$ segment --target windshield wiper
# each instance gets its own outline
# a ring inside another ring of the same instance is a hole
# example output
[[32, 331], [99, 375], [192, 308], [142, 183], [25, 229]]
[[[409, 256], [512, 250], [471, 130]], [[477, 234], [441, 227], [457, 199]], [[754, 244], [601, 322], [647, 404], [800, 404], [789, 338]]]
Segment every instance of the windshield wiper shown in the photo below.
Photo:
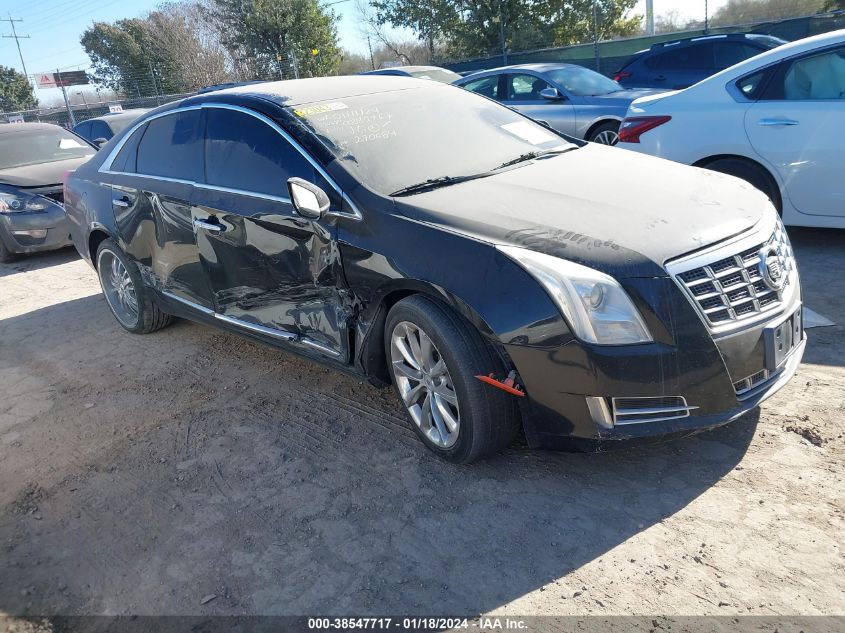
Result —
[[456, 177], [452, 176], [444, 176], [427, 180], [423, 182], [401, 188], [391, 193], [390, 196], [403, 196], [430, 190], [482, 177], [482, 175], [471, 175], [469, 176]]
[[529, 152], [521, 155], [516, 158], [505, 162], [490, 171], [495, 171], [501, 169], [524, 162], [552, 155], [563, 153], [576, 147], [566, 147], [568, 148], [549, 149]]

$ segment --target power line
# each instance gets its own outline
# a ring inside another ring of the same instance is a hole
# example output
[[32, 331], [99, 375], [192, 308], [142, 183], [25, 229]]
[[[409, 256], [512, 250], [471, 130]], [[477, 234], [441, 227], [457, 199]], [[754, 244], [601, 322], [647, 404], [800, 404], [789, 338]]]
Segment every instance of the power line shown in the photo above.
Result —
[[3, 35], [2, 38], [13, 38], [15, 39], [23, 69], [24, 76], [29, 80], [19, 41], [21, 39], [27, 39], [31, 37], [29, 35], [23, 36], [18, 36], [16, 32], [15, 22], [22, 22], [22, 19], [13, 19], [9, 13], [8, 15], [8, 19], [1, 19], [10, 23], [13, 35]]

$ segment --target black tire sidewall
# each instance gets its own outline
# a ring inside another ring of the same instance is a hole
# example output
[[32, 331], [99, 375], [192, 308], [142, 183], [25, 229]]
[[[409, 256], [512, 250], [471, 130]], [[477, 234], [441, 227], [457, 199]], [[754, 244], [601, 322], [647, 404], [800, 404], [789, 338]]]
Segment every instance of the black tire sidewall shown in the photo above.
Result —
[[612, 131], [618, 134], [620, 123], [606, 122], [597, 127], [590, 135], [590, 138], [586, 139], [590, 142], [596, 142], [594, 139], [598, 137], [598, 135], [605, 131]]
[[460, 429], [456, 443], [448, 448], [441, 448], [429, 440], [408, 415], [410, 425], [426, 446], [437, 455], [450, 462], [467, 463], [480, 457], [475, 434], [491, 423], [492, 411], [505, 411], [512, 405], [505, 399], [512, 397], [483, 385], [474, 375], [503, 371], [503, 364], [492, 361], [479, 363], [478, 356], [468, 348], [473, 337], [453, 330], [460, 327], [470, 328], [471, 325], [447, 313], [448, 308], [426, 297], [415, 296], [396, 305], [388, 315], [385, 325], [385, 349], [390, 373], [394, 388], [401, 401], [390, 357], [390, 347], [393, 331], [398, 322], [407, 321], [419, 326], [431, 339], [447, 366], [458, 400], [460, 415]]

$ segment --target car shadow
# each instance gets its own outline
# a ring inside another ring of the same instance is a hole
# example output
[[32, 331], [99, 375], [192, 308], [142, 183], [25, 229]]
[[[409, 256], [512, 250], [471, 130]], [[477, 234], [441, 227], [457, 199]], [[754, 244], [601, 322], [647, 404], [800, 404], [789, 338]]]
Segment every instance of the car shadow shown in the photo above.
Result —
[[11, 386], [0, 409], [0, 476], [5, 488], [0, 497], [0, 611], [9, 614], [470, 614], [492, 610], [555, 581], [585, 592], [572, 573], [639, 533], [678, 513], [738, 465], [747, 451], [758, 421], [759, 410], [716, 430], [659, 444], [593, 454], [532, 451], [516, 446], [473, 466], [455, 466], [428, 454], [410, 428], [394, 394], [305, 360], [207, 327], [182, 321], [149, 337], [130, 336], [118, 327], [100, 296], [90, 296], [0, 321], [0, 342], [9, 353], [0, 357], [0, 373]]
[[79, 258], [79, 255], [73, 246], [69, 246], [58, 250], [22, 255], [13, 262], [5, 264], [0, 264], [0, 278], [25, 272], [37, 270], [52, 266], [66, 263]]

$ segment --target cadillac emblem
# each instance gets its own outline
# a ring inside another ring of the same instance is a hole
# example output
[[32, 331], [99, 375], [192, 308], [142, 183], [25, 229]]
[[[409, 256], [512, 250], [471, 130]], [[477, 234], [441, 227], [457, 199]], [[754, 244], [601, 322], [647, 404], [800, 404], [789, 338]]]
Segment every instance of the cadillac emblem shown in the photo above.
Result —
[[787, 279], [787, 269], [785, 259], [782, 254], [779, 245], [769, 245], [760, 250], [758, 269], [763, 280], [766, 286], [776, 291], [782, 290], [786, 283]]

